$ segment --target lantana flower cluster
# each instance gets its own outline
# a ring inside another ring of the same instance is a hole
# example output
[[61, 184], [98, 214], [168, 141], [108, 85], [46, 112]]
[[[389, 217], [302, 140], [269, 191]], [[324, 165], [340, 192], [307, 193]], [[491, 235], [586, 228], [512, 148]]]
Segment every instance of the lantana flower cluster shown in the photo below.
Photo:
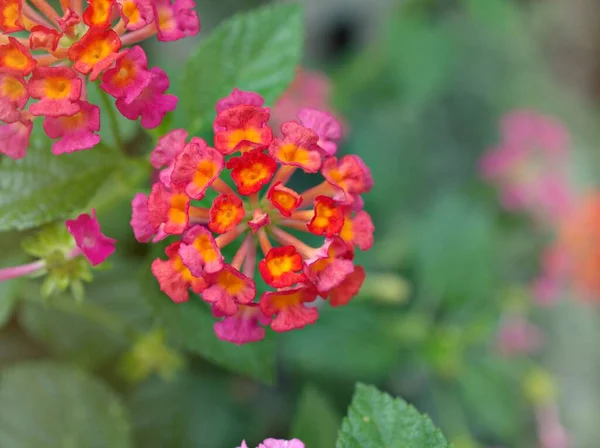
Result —
[[[357, 294], [365, 278], [364, 268], [353, 263], [355, 249], [368, 250], [373, 242], [373, 224], [360, 196], [371, 189], [373, 183], [369, 169], [357, 155], [336, 156], [337, 145], [342, 136], [340, 123], [330, 114], [312, 109], [303, 109], [298, 112], [298, 119], [282, 123], [280, 137], [268, 125], [270, 114], [260, 94], [236, 90], [216, 104], [214, 148], [196, 136], [187, 141], [188, 135], [184, 129], [173, 130], [160, 139], [150, 158], [154, 167], [161, 170], [149, 196], [139, 193], [133, 200], [132, 227], [139, 242], [158, 241], [173, 234], [180, 238], [166, 247], [167, 259], [155, 259], [151, 268], [163, 291], [174, 302], [181, 303], [190, 300], [190, 289], [209, 305], [218, 320], [213, 328], [220, 339], [239, 344], [264, 339], [266, 325], [279, 332], [302, 328], [317, 321], [319, 313], [314, 303], [320, 295], [333, 306], [344, 305]], [[288, 186], [289, 180], [296, 171], [323, 176], [324, 180], [306, 191], [298, 192]], [[323, 238], [323, 245], [311, 247], [299, 237], [304, 232]], [[210, 189], [218, 194], [209, 207], [202, 207], [195, 202], [203, 199]], [[273, 289], [257, 295], [255, 274]], [[225, 259], [222, 250], [232, 244], [240, 244], [231, 259]], [[233, 186], [225, 181], [231, 178]]]
[[[160, 41], [170, 41], [197, 34], [200, 27], [193, 0], [118, 0], [89, 0], [84, 8], [81, 0], [60, 0], [61, 14], [44, 0], [31, 0], [32, 6], [24, 0], [1, 0], [0, 6], [0, 122], [0, 152], [17, 159], [25, 156], [34, 117], [44, 117], [43, 128], [48, 137], [56, 140], [51, 149], [56, 155], [91, 148], [100, 142], [100, 111], [97, 105], [89, 103], [87, 96], [87, 80], [94, 81], [99, 80], [101, 89], [116, 99], [116, 107], [122, 115], [131, 120], [141, 117], [141, 125], [149, 129], [158, 126], [166, 113], [175, 109], [178, 97], [165, 93], [169, 86], [168, 77], [162, 69], [156, 67], [149, 69], [146, 56], [141, 47], [124, 48], [156, 35]], [[7, 34], [27, 31], [27, 37], [11, 36]], [[30, 99], [38, 100], [28, 105]]]

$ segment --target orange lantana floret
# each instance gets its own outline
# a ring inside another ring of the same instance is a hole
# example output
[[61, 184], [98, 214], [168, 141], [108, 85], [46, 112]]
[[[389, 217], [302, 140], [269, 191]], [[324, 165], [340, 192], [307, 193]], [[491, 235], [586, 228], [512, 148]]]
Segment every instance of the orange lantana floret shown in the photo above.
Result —
[[239, 193], [243, 195], [247, 195], [258, 192], [261, 188], [269, 182], [277, 168], [276, 162], [268, 155], [257, 149], [245, 153], [241, 156], [232, 158], [226, 164], [227, 168], [231, 169], [231, 176], [237, 187]]
[[24, 30], [22, 11], [23, 0], [0, 0], [0, 31], [3, 33], [9, 33]]
[[234, 228], [241, 221], [245, 214], [242, 202], [240, 198], [232, 194], [222, 194], [215, 199], [210, 209], [210, 215], [209, 228], [216, 233], [224, 233]]
[[337, 234], [342, 228], [344, 224], [344, 214], [340, 206], [332, 198], [325, 196], [318, 196], [315, 198], [314, 209], [314, 216], [308, 224], [307, 227], [313, 234], [320, 235], [331, 236]]
[[90, 74], [90, 79], [95, 80], [99, 75], [103, 71], [112, 65], [116, 58], [121, 47], [121, 41], [113, 29], [94, 28], [89, 29], [83, 37], [77, 42], [71, 46], [68, 52], [69, 59], [74, 61], [73, 68], [83, 74]]
[[288, 217], [302, 204], [302, 198], [298, 193], [291, 189], [284, 186], [281, 182], [276, 182], [269, 190], [267, 194], [267, 198], [271, 203], [283, 216]]
[[5, 72], [27, 76], [32, 72], [36, 65], [36, 60], [31, 55], [25, 46], [21, 44], [18, 40], [11, 36], [10, 35], [8, 44], [0, 45], [0, 66]]
[[303, 266], [302, 257], [297, 252], [294, 246], [289, 245], [273, 248], [267, 253], [265, 259], [260, 262], [258, 266], [260, 272], [266, 283], [273, 287], [278, 288], [288, 287], [306, 280], [306, 276], [302, 273], [298, 274], [297, 272], [302, 271]]

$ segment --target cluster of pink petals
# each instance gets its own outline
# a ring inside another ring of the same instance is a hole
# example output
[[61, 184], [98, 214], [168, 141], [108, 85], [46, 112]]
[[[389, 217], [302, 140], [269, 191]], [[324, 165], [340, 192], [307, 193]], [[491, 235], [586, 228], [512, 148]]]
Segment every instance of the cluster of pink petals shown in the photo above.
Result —
[[[235, 90], [216, 104], [214, 148], [198, 137], [190, 137], [184, 129], [176, 129], [163, 136], [150, 156], [150, 160], [157, 173], [150, 195], [139, 194], [133, 199], [131, 223], [136, 239], [141, 242], [155, 242], [173, 236], [180, 237], [166, 248], [167, 259], [155, 259], [151, 268], [163, 292], [175, 303], [189, 301], [191, 290], [207, 303], [218, 320], [213, 327], [218, 338], [237, 344], [263, 340], [266, 326], [278, 332], [302, 328], [317, 321], [319, 314], [314, 304], [318, 297], [329, 301], [332, 307], [346, 305], [359, 291], [365, 278], [365, 270], [353, 262], [355, 249], [366, 250], [372, 247], [374, 226], [369, 214], [363, 210], [362, 194], [370, 190], [373, 183], [369, 169], [358, 156], [350, 155], [336, 158], [337, 144], [342, 136], [340, 123], [328, 113], [307, 109], [300, 111], [298, 119], [281, 124], [281, 137], [276, 137], [268, 124], [269, 113], [260, 94]], [[301, 194], [286, 185], [295, 171], [323, 175], [321, 183]], [[320, 247], [311, 247], [284, 229], [314, 234], [325, 239]], [[273, 289], [257, 296], [255, 277], [257, 267], [262, 280]], [[221, 251], [226, 245], [241, 244], [231, 259], [227, 260]], [[203, 207], [194, 202], [204, 199], [209, 188], [219, 195]], [[233, 187], [221, 178], [222, 173], [234, 183]], [[258, 250], [262, 251], [264, 258], [257, 257]]]
[[94, 267], [107, 259], [115, 250], [116, 240], [105, 236], [101, 231], [100, 225], [95, 216], [95, 210], [91, 210], [91, 215], [87, 214], [80, 214], [75, 220], [67, 220], [65, 223], [68, 231], [74, 238], [77, 246], [81, 252], [90, 262]]
[[[270, 438], [265, 440], [256, 447], [259, 448], [305, 448], [305, 444], [298, 439], [285, 440], [281, 439], [274, 439]], [[248, 448], [248, 446], [244, 440], [238, 448]]]
[[500, 190], [502, 204], [510, 211], [525, 211], [542, 222], [556, 222], [571, 206], [572, 196], [565, 168], [567, 164], [570, 147], [570, 138], [568, 132], [560, 122], [553, 118], [547, 117], [530, 110], [516, 110], [503, 117], [501, 126], [502, 140], [500, 144], [487, 152], [480, 161], [480, 167], [483, 177], [496, 185]]
[[[49, 137], [56, 140], [51, 147], [55, 155], [89, 149], [99, 144], [100, 116], [98, 107], [88, 102], [87, 80], [101, 79], [100, 88], [116, 99], [116, 108], [127, 118], [133, 120], [140, 118], [143, 128], [155, 128], [160, 124], [166, 113], [174, 111], [178, 98], [166, 93], [170, 83], [166, 74], [160, 67], [149, 68], [145, 53], [140, 46], [125, 48], [155, 35], [162, 41], [171, 41], [198, 34], [200, 27], [193, 0], [89, 0], [83, 9], [81, 1], [61, 0], [62, 16], [45, 0], [34, 0], [30, 6], [26, 0], [7, 0], [0, 3], [0, 126], [0, 153], [15, 159], [25, 157], [34, 119], [43, 116], [43, 129]], [[24, 37], [13, 37], [8, 34], [23, 31], [29, 34]]]

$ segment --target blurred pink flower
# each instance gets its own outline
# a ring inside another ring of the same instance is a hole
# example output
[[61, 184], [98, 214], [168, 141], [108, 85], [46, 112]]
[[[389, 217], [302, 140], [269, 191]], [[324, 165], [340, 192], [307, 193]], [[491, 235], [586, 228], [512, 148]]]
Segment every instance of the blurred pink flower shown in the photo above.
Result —
[[541, 115], [534, 111], [526, 110], [516, 110], [505, 116], [502, 120], [501, 126], [502, 140], [499, 145], [489, 150], [480, 160], [480, 169], [483, 177], [499, 187], [502, 204], [510, 211], [526, 211], [539, 220], [550, 220], [554, 222], [570, 209], [571, 201], [571, 193], [565, 169], [570, 148], [570, 138], [568, 132], [562, 124], [555, 119]]
[[504, 319], [498, 332], [496, 342], [499, 352], [506, 357], [535, 352], [541, 347], [543, 335], [540, 329], [522, 316], [515, 315]]
[[[296, 77], [291, 85], [277, 101], [274, 107], [270, 110], [271, 116], [270, 124], [276, 133], [284, 122], [298, 119], [298, 113], [303, 109], [315, 109], [321, 111], [328, 112], [337, 124], [333, 125], [339, 128], [336, 132], [336, 140], [340, 139], [342, 135], [342, 126], [339, 122], [339, 118], [333, 113], [331, 105], [331, 82], [324, 74], [299, 68]], [[323, 133], [313, 129], [323, 139]]]
[[[304, 443], [297, 439], [288, 440], [278, 439], [274, 439], [270, 438], [265, 440], [260, 444], [259, 444], [257, 448], [305, 448]], [[239, 448], [248, 448], [248, 447], [245, 441], [243, 441]]]
[[559, 418], [558, 411], [555, 404], [548, 404], [550, 405], [539, 406], [536, 410], [536, 415], [539, 443], [540, 441], [540, 448], [568, 448], [572, 446], [570, 442], [568, 433], [562, 425]]

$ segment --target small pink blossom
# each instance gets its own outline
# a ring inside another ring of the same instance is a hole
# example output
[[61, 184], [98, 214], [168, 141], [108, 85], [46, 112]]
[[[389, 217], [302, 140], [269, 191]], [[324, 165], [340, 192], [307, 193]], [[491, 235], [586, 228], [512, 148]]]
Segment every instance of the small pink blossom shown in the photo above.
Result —
[[[274, 439], [270, 438], [263, 441], [257, 448], [305, 448], [304, 443], [298, 439], [287, 440], [279, 439]], [[248, 447], [245, 441], [242, 441], [242, 444], [238, 448], [248, 448]]]
[[[223, 98], [216, 103], [216, 112], [218, 114], [227, 109], [240, 105], [247, 105], [261, 107], [264, 105], [264, 98], [259, 94], [254, 92], [244, 91], [237, 88], [234, 88], [232, 92], [227, 96]], [[222, 131], [226, 129], [224, 126], [218, 126], [215, 121], [214, 126], [214, 132]], [[266, 108], [267, 112], [270, 109]]]
[[259, 341], [264, 339], [265, 335], [265, 329], [259, 324], [266, 325], [271, 321], [261, 310], [257, 304], [252, 303], [247, 305], [240, 305], [237, 313], [232, 316], [227, 316], [215, 309], [214, 313], [216, 317], [224, 317], [224, 320], [214, 323], [214, 331], [219, 339], [241, 345], [246, 343]]
[[52, 117], [71, 116], [77, 113], [80, 107], [79, 101], [82, 89], [82, 81], [73, 69], [66, 67], [36, 67], [33, 72], [28, 84], [28, 91], [32, 98], [40, 99], [37, 103], [33, 103], [29, 108], [29, 112], [33, 115]]
[[334, 156], [337, 150], [337, 142], [343, 137], [342, 127], [341, 123], [334, 116], [327, 112], [309, 108], [301, 108], [297, 114], [300, 124], [316, 133], [319, 137], [318, 145], [327, 156]]
[[101, 232], [100, 225], [95, 216], [95, 210], [91, 210], [91, 215], [85, 214], [81, 214], [74, 220], [67, 220], [65, 223], [68, 231], [74, 238], [78, 247], [93, 266], [100, 264], [115, 251], [116, 240], [106, 236]]
[[145, 53], [140, 46], [135, 46], [129, 50], [120, 53], [115, 67], [108, 70], [102, 76], [101, 88], [115, 98], [123, 98], [124, 104], [131, 104], [144, 90], [150, 83], [152, 79], [151, 73], [148, 69], [148, 61]]
[[100, 130], [100, 111], [98, 107], [87, 102], [78, 100], [79, 112], [71, 116], [53, 117], [45, 117], [43, 127], [46, 133], [52, 139], [61, 138], [61, 140], [53, 143], [52, 148], [53, 154], [58, 155], [91, 148], [100, 142], [100, 136], [94, 133]]
[[157, 146], [154, 149], [150, 155], [150, 161], [153, 166], [158, 169], [172, 164], [177, 156], [184, 148], [188, 134], [186, 130], [182, 129], [174, 129], [166, 134], [158, 140]]
[[176, 96], [164, 93], [169, 87], [169, 80], [165, 72], [158, 67], [154, 67], [150, 71], [152, 77], [149, 85], [131, 103], [127, 103], [123, 97], [116, 100], [116, 107], [127, 119], [135, 120], [141, 116], [141, 124], [144, 128], [151, 129], [157, 127], [162, 121], [167, 112], [173, 111], [176, 107], [178, 100]]
[[137, 241], [141, 243], [146, 243], [150, 241], [156, 242], [160, 241], [168, 236], [162, 229], [162, 225], [157, 232], [148, 221], [148, 197], [142, 193], [137, 193], [132, 201], [132, 217], [130, 223]]
[[195, 10], [195, 4], [193, 0], [175, 0], [172, 4], [170, 0], [153, 0], [153, 6], [156, 20], [157, 32], [157, 38], [161, 41], [171, 41], [180, 39], [189, 36], [194, 36], [200, 31], [200, 24], [199, 19]]
[[32, 121], [18, 122], [7, 124], [0, 123], [0, 153], [12, 158], [16, 160], [24, 157], [26, 154], [32, 129]]
[[315, 285], [319, 292], [327, 292], [339, 285], [345, 280], [347, 276], [353, 273], [355, 268], [352, 260], [353, 254], [346, 244], [340, 237], [335, 236], [326, 240], [324, 245], [320, 247], [314, 256], [310, 259], [306, 260], [305, 272], [310, 281]]

